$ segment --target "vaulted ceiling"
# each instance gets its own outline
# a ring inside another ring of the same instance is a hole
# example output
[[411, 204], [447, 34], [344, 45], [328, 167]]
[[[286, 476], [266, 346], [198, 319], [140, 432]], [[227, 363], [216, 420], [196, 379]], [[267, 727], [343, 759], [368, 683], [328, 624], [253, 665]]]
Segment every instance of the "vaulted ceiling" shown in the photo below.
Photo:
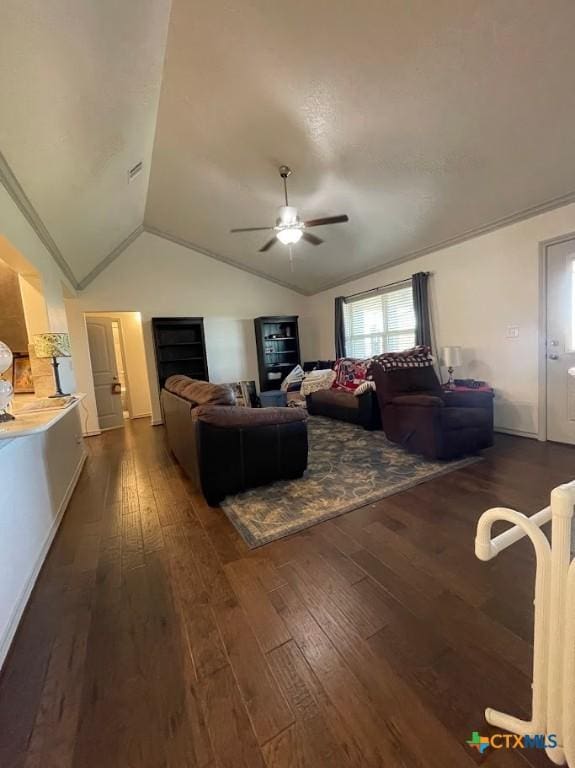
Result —
[[[350, 3], [327, 0], [212, 0], [202, 3], [183, 0], [170, 0], [25, 0], [4, 0], [0, 9], [0, 150], [22, 191], [80, 284], [90, 279], [141, 226], [309, 293], [504, 222], [575, 198], [575, 156], [572, 137], [575, 120], [575, 4], [570, 0], [362, 0]], [[289, 196], [305, 218], [348, 212], [351, 223], [313, 230], [326, 241], [319, 247], [298, 243], [292, 272], [284, 245], [258, 254], [267, 233], [229, 234], [230, 227], [273, 225], [283, 195], [276, 167], [285, 162], [294, 168]], [[128, 168], [143, 160], [143, 172], [129, 185]]]

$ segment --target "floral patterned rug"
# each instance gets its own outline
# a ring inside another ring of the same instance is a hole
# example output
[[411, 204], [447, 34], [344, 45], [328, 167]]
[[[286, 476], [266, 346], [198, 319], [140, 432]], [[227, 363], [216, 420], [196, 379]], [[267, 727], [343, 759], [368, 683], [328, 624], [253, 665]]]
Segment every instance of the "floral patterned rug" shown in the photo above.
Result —
[[255, 548], [382, 498], [402, 491], [440, 475], [463, 467], [481, 459], [472, 457], [457, 461], [430, 461], [407, 452], [387, 440], [382, 431], [370, 432], [352, 424], [317, 416], [308, 418], [309, 457], [308, 468], [303, 478], [287, 481], [281, 481], [227, 497], [221, 506], [250, 548]]

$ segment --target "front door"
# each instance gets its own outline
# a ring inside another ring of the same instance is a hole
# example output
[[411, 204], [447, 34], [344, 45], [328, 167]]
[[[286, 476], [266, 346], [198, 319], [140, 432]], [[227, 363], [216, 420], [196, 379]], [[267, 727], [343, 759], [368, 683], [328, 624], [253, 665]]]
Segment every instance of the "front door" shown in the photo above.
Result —
[[112, 320], [108, 318], [90, 318], [86, 321], [95, 395], [100, 429], [104, 430], [123, 427], [123, 412], [120, 386], [115, 351]]
[[575, 239], [548, 246], [547, 251], [547, 324], [546, 335], [547, 391], [547, 436], [549, 440], [565, 443], [575, 444]]

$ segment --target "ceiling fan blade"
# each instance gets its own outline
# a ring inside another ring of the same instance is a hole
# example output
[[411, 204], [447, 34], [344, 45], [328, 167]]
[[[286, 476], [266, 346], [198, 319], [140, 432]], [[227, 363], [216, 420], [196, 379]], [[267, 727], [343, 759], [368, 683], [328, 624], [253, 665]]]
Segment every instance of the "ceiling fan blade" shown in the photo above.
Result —
[[230, 232], [233, 233], [242, 232], [261, 231], [272, 230], [275, 228], [273, 227], [253, 227], [249, 228], [239, 228], [231, 229]]
[[307, 232], [303, 232], [302, 239], [306, 241], [315, 246], [321, 245], [325, 241], [320, 238], [312, 234]]
[[273, 236], [275, 237], [272, 238], [267, 242], [265, 244], [262, 248], [259, 249], [259, 252], [264, 252], [270, 249], [277, 241], [277, 237]]
[[346, 214], [342, 215], [320, 218], [307, 221], [305, 223], [306, 228], [331, 224], [340, 223], [344, 223], [349, 221], [349, 217]]

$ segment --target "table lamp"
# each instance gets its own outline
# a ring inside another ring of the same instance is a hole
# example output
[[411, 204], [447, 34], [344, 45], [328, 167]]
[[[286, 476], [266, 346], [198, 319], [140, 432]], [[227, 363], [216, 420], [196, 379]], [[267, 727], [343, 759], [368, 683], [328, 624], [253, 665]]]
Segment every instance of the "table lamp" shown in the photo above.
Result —
[[462, 366], [461, 347], [459, 346], [447, 346], [442, 348], [442, 358], [443, 364], [447, 367], [449, 376], [447, 384], [448, 388], [453, 389], [455, 385], [453, 376], [454, 368]]
[[34, 335], [33, 339], [34, 343], [35, 354], [37, 358], [51, 358], [53, 367], [56, 387], [56, 393], [49, 397], [59, 397], [66, 396], [66, 393], [62, 392], [58, 368], [59, 364], [57, 358], [64, 357], [71, 357], [71, 351], [69, 337], [67, 333], [45, 333]]
[[13, 362], [13, 356], [9, 347], [4, 343], [0, 341], [0, 422], [4, 422], [14, 420], [14, 416], [8, 413], [6, 409], [9, 405], [12, 398], [13, 391], [12, 384], [1, 377], [11, 366]]

